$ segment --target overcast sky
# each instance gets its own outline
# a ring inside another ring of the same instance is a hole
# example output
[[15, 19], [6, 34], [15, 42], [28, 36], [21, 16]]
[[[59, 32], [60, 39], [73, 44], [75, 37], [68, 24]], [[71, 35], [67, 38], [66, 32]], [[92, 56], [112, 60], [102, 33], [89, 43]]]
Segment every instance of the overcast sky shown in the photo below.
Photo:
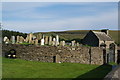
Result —
[[69, 2], [3, 2], [2, 5], [2, 13], [3, 29], [16, 30], [16, 31], [25, 32], [41, 32], [56, 31], [75, 30], [96, 30], [107, 28], [111, 30], [117, 30], [118, 28], [118, 3], [116, 2], [93, 2], [95, 3], [89, 2], [75, 2], [77, 3]]

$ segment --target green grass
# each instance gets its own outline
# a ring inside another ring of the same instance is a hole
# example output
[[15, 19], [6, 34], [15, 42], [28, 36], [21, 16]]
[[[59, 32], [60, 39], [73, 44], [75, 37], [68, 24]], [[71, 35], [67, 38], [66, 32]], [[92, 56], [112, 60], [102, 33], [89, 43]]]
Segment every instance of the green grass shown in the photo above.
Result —
[[108, 63], [111, 65], [117, 65], [117, 63], [113, 62]]
[[32, 44], [30, 43], [25, 42], [21, 43], [17, 43], [19, 44], [26, 45]]
[[86, 64], [72, 63], [50, 63], [42, 62], [32, 61], [28, 61], [17, 59], [11, 59], [3, 58], [3, 73], [2, 77], [5, 78], [103, 78], [107, 73], [111, 71], [111, 66], [105, 65], [100, 66], [98, 65], [90, 65]]

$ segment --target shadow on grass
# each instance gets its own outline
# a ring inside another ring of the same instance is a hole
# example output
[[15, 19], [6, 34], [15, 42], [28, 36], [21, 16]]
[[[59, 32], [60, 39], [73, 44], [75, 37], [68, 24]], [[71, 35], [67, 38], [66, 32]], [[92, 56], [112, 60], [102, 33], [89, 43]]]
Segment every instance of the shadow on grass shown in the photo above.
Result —
[[74, 79], [72, 80], [102, 80], [112, 69], [112, 65], [102, 65], [98, 67], [82, 75], [81, 75]]

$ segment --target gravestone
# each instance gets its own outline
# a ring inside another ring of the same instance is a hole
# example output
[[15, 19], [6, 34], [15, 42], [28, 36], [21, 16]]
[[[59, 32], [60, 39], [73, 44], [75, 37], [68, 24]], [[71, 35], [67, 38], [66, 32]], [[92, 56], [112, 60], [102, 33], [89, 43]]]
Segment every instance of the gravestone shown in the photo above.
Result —
[[81, 45], [77, 42], [76, 46], [80, 46]]
[[33, 35], [32, 40], [33, 40], [37, 39], [35, 35]]
[[63, 42], [61, 41], [60, 41], [60, 45], [61, 47]]
[[25, 42], [28, 42], [29, 40], [29, 36], [28, 34], [25, 40]]
[[54, 38], [53, 37], [52, 46], [55, 46], [56, 42], [56, 39]]
[[19, 43], [20, 39], [20, 36], [17, 36], [17, 40], [16, 43]]
[[75, 46], [75, 41], [76, 40], [72, 41], [72, 46]]
[[23, 43], [24, 41], [24, 39], [21, 35], [20, 37], [20, 43]]
[[48, 44], [48, 36], [46, 36], [45, 39], [45, 44]]
[[11, 36], [11, 40], [12, 44], [15, 44], [15, 36]]
[[44, 39], [45, 38], [41, 39], [41, 45], [44, 45]]
[[61, 41], [63, 42], [62, 46], [65, 46], [65, 41]]
[[60, 36], [56, 35], [56, 40], [55, 45], [58, 46], [59, 44], [59, 37]]
[[65, 46], [65, 41], [60, 41], [60, 46]]
[[35, 39], [35, 45], [38, 45], [38, 39]]
[[49, 36], [49, 45], [52, 45], [52, 36]]
[[34, 44], [35, 44], [35, 40], [32, 40], [31, 43]]
[[3, 40], [5, 43], [6, 44], [8, 44], [10, 40], [9, 41], [8, 37], [5, 36]]
[[11, 41], [7, 38], [6, 42], [4, 43], [7, 44]]
[[38, 34], [36, 38], [38, 39], [36, 40], [40, 40], [42, 38], [42, 34]]
[[29, 43], [33, 42], [32, 41], [33, 35], [31, 32], [29, 35]]
[[3, 39], [4, 42], [7, 42], [5, 41], [9, 38], [5, 36]]

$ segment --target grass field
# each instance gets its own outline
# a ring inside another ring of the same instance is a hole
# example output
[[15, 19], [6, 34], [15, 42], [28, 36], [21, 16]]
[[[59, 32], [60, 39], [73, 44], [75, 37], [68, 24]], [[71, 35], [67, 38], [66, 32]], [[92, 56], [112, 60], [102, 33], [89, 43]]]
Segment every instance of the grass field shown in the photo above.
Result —
[[109, 65], [100, 65], [102, 66], [96, 65], [81, 64], [77, 63], [49, 63], [33, 61], [28, 61], [17, 59], [11, 59], [3, 58], [3, 71], [2, 75], [3, 79], [6, 78], [103, 78], [107, 73], [111, 71], [111, 66]]

